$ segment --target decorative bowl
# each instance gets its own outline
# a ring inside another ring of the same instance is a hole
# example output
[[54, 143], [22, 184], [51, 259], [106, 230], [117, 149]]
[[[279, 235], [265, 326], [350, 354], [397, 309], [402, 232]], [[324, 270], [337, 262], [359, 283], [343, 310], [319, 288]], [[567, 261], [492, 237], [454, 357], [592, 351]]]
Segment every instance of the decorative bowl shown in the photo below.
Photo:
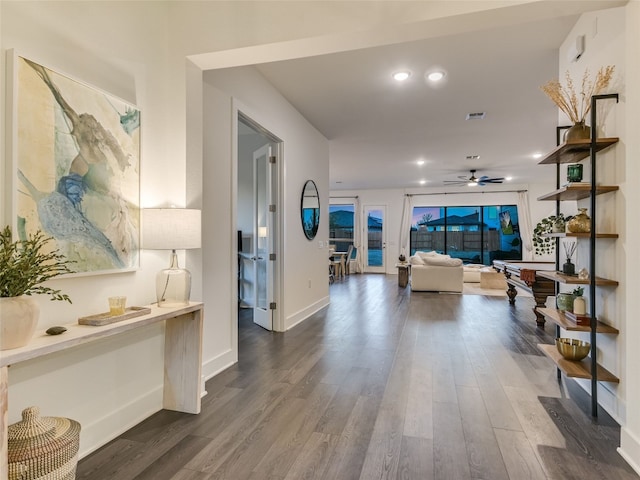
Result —
[[577, 361], [584, 359], [590, 352], [590, 343], [588, 342], [570, 338], [558, 338], [555, 340], [557, 349], [559, 352], [566, 360]]

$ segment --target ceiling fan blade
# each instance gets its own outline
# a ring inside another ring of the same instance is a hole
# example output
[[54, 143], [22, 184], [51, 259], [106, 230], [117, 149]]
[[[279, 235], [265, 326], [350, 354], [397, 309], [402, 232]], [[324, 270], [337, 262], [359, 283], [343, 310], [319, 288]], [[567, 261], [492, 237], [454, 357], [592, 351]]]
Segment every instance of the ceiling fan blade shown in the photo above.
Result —
[[501, 183], [504, 179], [503, 177], [499, 177], [491, 178], [485, 175], [479, 177], [475, 177], [476, 170], [470, 170], [471, 176], [458, 176], [459, 180], [448, 181], [448, 180], [443, 181], [444, 184], [451, 185], [465, 185], [474, 186], [478, 185], [483, 186], [489, 183]]

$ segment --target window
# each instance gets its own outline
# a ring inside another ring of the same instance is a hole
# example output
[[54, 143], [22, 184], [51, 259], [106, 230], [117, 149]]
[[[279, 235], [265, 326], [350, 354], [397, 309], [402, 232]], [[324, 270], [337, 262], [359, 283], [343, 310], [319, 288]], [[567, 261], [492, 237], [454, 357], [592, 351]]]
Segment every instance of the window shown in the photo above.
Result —
[[349, 246], [353, 244], [355, 219], [354, 212], [355, 211], [354, 204], [331, 204], [329, 207], [329, 235], [330, 243], [336, 246], [336, 251], [347, 251]]
[[418, 251], [429, 251], [433, 250], [450, 255], [455, 258], [460, 258], [469, 263], [491, 264], [494, 259], [522, 260], [522, 250], [516, 205], [494, 206], [430, 207], [426, 206], [414, 207], [412, 219], [410, 247], [411, 255]]

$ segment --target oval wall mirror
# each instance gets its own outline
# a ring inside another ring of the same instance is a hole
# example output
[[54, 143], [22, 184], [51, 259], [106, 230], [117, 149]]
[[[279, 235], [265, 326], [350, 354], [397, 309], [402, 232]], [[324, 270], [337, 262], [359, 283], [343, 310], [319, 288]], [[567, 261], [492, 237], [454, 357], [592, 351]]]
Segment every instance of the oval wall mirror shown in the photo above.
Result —
[[305, 184], [303, 189], [301, 201], [301, 220], [304, 233], [307, 239], [311, 240], [315, 238], [318, 230], [320, 215], [320, 208], [319, 195], [316, 184], [312, 180], [308, 180]]

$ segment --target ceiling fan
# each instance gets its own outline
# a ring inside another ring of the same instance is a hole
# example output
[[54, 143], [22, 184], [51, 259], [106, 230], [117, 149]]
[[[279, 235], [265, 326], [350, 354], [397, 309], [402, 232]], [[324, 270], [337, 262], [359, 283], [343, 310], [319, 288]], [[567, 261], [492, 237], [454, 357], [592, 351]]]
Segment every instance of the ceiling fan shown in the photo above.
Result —
[[502, 177], [491, 178], [487, 176], [475, 177], [476, 169], [470, 170], [471, 175], [470, 177], [464, 176], [457, 176], [461, 180], [448, 181], [444, 181], [445, 184], [452, 185], [461, 185], [476, 186], [478, 185], [483, 186], [490, 183], [502, 183], [505, 178]]

